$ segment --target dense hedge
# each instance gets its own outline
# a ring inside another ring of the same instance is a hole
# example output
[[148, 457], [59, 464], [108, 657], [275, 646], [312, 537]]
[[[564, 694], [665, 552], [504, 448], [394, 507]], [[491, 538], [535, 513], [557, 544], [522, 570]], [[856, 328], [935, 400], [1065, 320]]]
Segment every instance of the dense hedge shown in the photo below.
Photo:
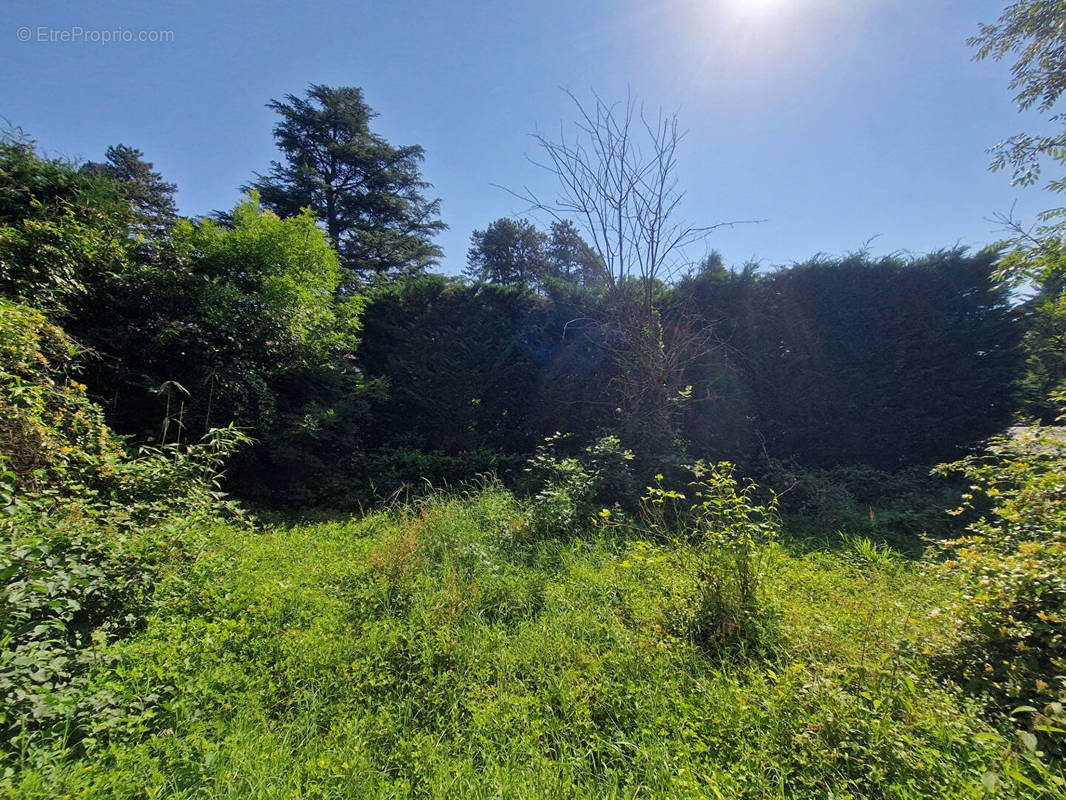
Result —
[[[1005, 293], [988, 280], [995, 253], [966, 254], [956, 249], [918, 259], [853, 257], [815, 261], [763, 275], [732, 272], [713, 266], [673, 287], [663, 287], [665, 339], [679, 325], [705, 327], [702, 349], [689, 363], [681, 383], [693, 385], [681, 419], [682, 445], [691, 457], [729, 458], [751, 464], [768, 456], [818, 468], [860, 463], [888, 470], [957, 456], [1010, 421], [1014, 383], [1020, 370], [1019, 329]], [[369, 408], [369, 449], [403, 448], [458, 456], [490, 450], [501, 454], [530, 453], [539, 441], [556, 431], [572, 432], [580, 442], [618, 425], [611, 363], [599, 339], [605, 299], [576, 291], [546, 297], [527, 291], [431, 276], [371, 295], [364, 316], [364, 335], [357, 358], [367, 377], [381, 380], [388, 390]]]

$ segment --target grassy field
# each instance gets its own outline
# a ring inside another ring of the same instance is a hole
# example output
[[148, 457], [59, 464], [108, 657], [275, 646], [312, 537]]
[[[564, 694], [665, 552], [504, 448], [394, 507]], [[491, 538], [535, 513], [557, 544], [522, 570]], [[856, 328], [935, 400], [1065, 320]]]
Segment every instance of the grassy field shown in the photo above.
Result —
[[688, 624], [696, 595], [686, 546], [639, 541], [606, 528], [567, 538], [532, 536], [523, 506], [502, 489], [490, 487], [462, 499], [438, 498], [345, 521], [211, 530], [198, 557], [165, 573], [145, 628], [103, 652], [84, 692], [92, 726], [73, 739], [23, 751], [10, 760], [2, 778], [7, 797], [195, 798], [526, 797], [905, 798], [1029, 797], [1024, 760], [960, 696], [936, 680], [926, 665], [945, 624], [938, 611], [957, 590], [948, 580], [860, 539], [830, 551], [801, 552], [774, 545], [765, 554], [765, 612], [758, 648], [711, 652], [693, 642]]

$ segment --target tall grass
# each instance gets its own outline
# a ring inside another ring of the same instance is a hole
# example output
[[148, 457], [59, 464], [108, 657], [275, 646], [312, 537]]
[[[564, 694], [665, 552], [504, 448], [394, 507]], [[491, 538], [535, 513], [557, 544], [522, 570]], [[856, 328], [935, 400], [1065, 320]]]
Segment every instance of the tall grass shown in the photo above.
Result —
[[736, 798], [803, 797], [870, 798], [984, 797], [987, 775], [1000, 776], [999, 797], [1032, 796], [1008, 775], [1014, 754], [958, 695], [936, 683], [922, 664], [921, 643], [945, 621], [934, 613], [955, 589], [901, 560], [821, 552], [798, 557], [774, 550], [767, 591], [780, 616], [781, 640], [774, 652], [743, 660], [711, 658], [678, 618], [700, 598], [701, 587], [685, 564], [691, 545], [665, 546], [592, 529], [579, 536], [552, 538], [530, 532], [528, 509], [492, 485], [465, 499], [434, 498], [352, 520], [250, 530], [219, 527], [193, 565], [169, 570], [156, 590], [156, 609], [139, 635], [113, 644], [86, 687], [77, 748], [60, 735], [47, 747], [8, 755], [2, 784], [8, 797], [279, 797], [709, 797]]

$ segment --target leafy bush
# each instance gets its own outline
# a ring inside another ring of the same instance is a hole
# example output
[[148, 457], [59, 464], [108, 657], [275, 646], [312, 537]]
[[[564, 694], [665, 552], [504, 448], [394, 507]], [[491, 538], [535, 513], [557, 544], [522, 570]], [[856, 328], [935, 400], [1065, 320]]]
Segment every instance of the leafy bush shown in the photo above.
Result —
[[76, 505], [85, 513], [129, 516], [131, 520], [142, 522], [214, 506], [220, 499], [217, 485], [225, 455], [249, 439], [232, 426], [209, 431], [200, 444], [191, 448], [172, 445], [139, 448], [133, 453], [107, 426], [101, 408], [89, 399], [87, 388], [72, 377], [78, 371], [80, 348], [39, 310], [0, 300], [0, 457], [11, 472], [19, 494]]
[[1045, 750], [1066, 755], [1066, 741], [1062, 738], [1066, 695], [1066, 443], [1061, 430], [1036, 427], [1016, 430], [1013, 436], [993, 439], [985, 452], [938, 468], [942, 472], [961, 471], [972, 483], [955, 514], [971, 509], [980, 514], [965, 536], [946, 543], [952, 556], [942, 567], [947, 575], [961, 581], [965, 591], [950, 610], [956, 622], [942, 665], [971, 692], [982, 697], [990, 709], [1002, 715], [1022, 704], [1033, 717], [1022, 741], [1035, 750], [1039, 737]]
[[766, 564], [778, 535], [775, 497], [766, 505], [755, 504], [753, 497], [759, 489], [753, 481], [738, 482], [733, 464], [724, 462], [714, 465], [698, 462], [691, 468], [695, 479], [689, 483], [691, 499], [684, 494], [663, 488], [661, 475], [656, 476], [656, 486], [648, 487], [643, 517], [660, 536], [670, 537], [671, 519], [686, 517], [678, 513], [678, 507], [687, 505], [687, 525], [693, 548], [689, 566], [698, 588], [697, 598], [691, 611], [689, 625], [692, 636], [704, 648], [717, 654], [740, 651], [764, 651], [771, 645], [774, 637], [773, 614], [765, 595]]
[[586, 447], [578, 455], [562, 457], [559, 453], [559, 445], [569, 436], [557, 433], [546, 439], [529, 461], [526, 471], [539, 486], [531, 504], [530, 527], [536, 534], [545, 536], [572, 533], [588, 525], [605, 506], [618, 506], [626, 503], [632, 496], [633, 479], [630, 467], [634, 457], [631, 451], [622, 448], [618, 437], [611, 435], [604, 436]]
[[5, 539], [0, 545], [0, 707], [0, 731], [13, 747], [23, 749], [57, 726], [62, 731], [79, 709], [88, 669], [106, 660], [104, 645], [110, 640], [138, 629], [147, 611], [160, 565], [192, 550], [194, 525], [175, 521], [137, 530], [122, 530], [102, 526], [97, 518], [80, 519], [59, 513], [41, 501], [25, 503], [3, 524]]
[[100, 412], [87, 398], [84, 387], [71, 379], [78, 350], [68, 336], [37, 310], [0, 300], [0, 449], [22, 490], [33, 491], [48, 486], [54, 489], [64, 488], [79, 481], [87, 481], [95, 487], [110, 476], [110, 467], [124, 456], [120, 443], [107, 429]]
[[931, 478], [926, 467], [909, 467], [890, 472], [861, 464], [821, 469], [807, 469], [793, 463], [771, 460], [767, 466], [766, 481], [775, 489], [788, 532], [802, 536], [821, 537], [840, 532], [886, 540], [899, 549], [920, 552], [923, 534], [951, 535], [952, 519], [942, 511], [953, 499], [958, 490], [956, 483], [942, 478]]
[[66, 308], [71, 301], [84, 293], [90, 284], [110, 272], [121, 270], [128, 263], [132, 242], [128, 237], [129, 209], [122, 199], [119, 187], [111, 181], [79, 172], [70, 163], [39, 157], [32, 143], [15, 140], [7, 134], [0, 134], [0, 296], [55, 311]]
[[195, 442], [202, 433], [231, 422], [253, 431], [258, 444], [232, 465], [230, 485], [265, 494], [318, 484], [338, 462], [337, 456], [358, 448], [364, 401], [354, 358], [363, 299], [339, 291], [343, 276], [335, 252], [309, 212], [283, 219], [261, 209], [254, 194], [232, 208], [230, 228], [210, 221], [175, 223], [157, 249], [157, 257], [110, 276], [73, 307], [68, 330], [102, 356], [87, 363], [87, 381], [108, 411], [108, 421], [118, 430], [144, 441], [161, 441], [160, 419], [179, 409], [165, 441]]
[[146, 612], [157, 572], [164, 563], [193, 551], [197, 539], [190, 532], [223, 511], [240, 516], [217, 489], [225, 456], [248, 438], [232, 428], [213, 431], [199, 446], [143, 448], [132, 454], [104, 423], [102, 412], [86, 395], [86, 388], [71, 377], [77, 366], [78, 347], [39, 311], [0, 300], [0, 595], [0, 737], [24, 750], [49, 730], [62, 731], [76, 713], [87, 668], [99, 661], [102, 643], [136, 628]]

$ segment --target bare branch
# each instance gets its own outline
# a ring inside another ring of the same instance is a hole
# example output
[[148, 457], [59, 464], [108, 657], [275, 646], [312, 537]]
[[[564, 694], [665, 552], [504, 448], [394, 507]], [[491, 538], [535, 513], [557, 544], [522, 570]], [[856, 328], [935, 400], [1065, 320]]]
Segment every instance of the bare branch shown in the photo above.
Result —
[[525, 186], [521, 192], [506, 191], [559, 222], [570, 218], [578, 222], [603, 265], [605, 285], [615, 291], [632, 279], [638, 279], [648, 305], [655, 283], [673, 276], [679, 267], [679, 257], [685, 247], [700, 241], [721, 227], [752, 223], [760, 220], [739, 220], [698, 227], [680, 222], [677, 217], [684, 197], [677, 180], [677, 147], [684, 136], [675, 114], [666, 114], [660, 109], [653, 118], [630, 95], [623, 101], [608, 104], [593, 91], [591, 103], [582, 102], [573, 92], [563, 89], [578, 111], [570, 136], [562, 126], [556, 139], [537, 132], [532, 134], [544, 160], [530, 159], [531, 163], [555, 175], [559, 182], [559, 196], [549, 201]]

